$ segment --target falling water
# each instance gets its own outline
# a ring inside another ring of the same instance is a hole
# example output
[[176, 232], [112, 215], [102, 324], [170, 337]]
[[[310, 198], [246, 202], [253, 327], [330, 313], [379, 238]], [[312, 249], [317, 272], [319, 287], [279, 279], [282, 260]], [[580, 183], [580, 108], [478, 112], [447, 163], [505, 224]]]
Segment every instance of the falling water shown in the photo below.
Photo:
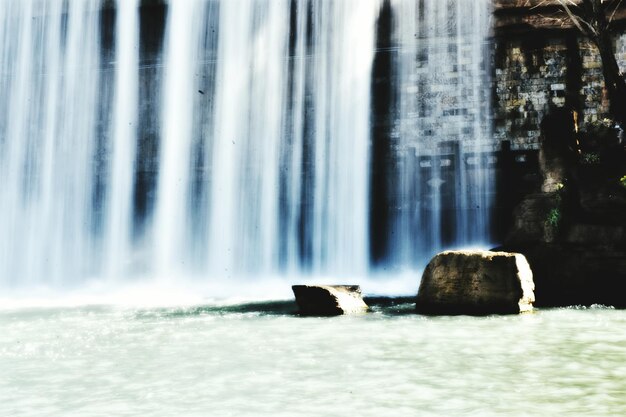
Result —
[[133, 215], [132, 204], [135, 157], [138, 118], [137, 114], [138, 100], [139, 43], [138, 0], [118, 0], [116, 63], [113, 133], [111, 152], [110, 189], [106, 205], [107, 211], [107, 224], [105, 230], [106, 253], [105, 266], [108, 277], [117, 277], [124, 274], [124, 269], [128, 262], [128, 257], [132, 250], [131, 235]]
[[[283, 138], [282, 125], [285, 109], [287, 74], [287, 42], [289, 34], [289, 7], [286, 1], [276, 1], [251, 4], [244, 0], [220, 3], [220, 31], [217, 51], [220, 58], [216, 68], [216, 119], [212, 134], [214, 139], [212, 150], [206, 160], [212, 167], [209, 199], [214, 202], [208, 215], [208, 242], [206, 255], [209, 269], [218, 274], [230, 275], [241, 271], [267, 273], [276, 269], [278, 254], [278, 229], [280, 177], [280, 146]], [[230, 28], [237, 27], [237, 32]]]
[[41, 282], [58, 285], [76, 282], [91, 274], [95, 265], [93, 230], [93, 161], [95, 145], [96, 112], [98, 107], [99, 39], [98, 1], [20, 0], [2, 2], [0, 9], [0, 84], [0, 112], [3, 118], [0, 124], [0, 214], [0, 279], [3, 283], [17, 286], [32, 285]]
[[[165, 6], [118, 0], [112, 20], [103, 19], [112, 4], [101, 0], [1, 0], [0, 30], [0, 285], [17, 287], [78, 285], [87, 280], [125, 280], [134, 275], [225, 282], [232, 277], [323, 275], [359, 279], [372, 271], [372, 243], [383, 238], [391, 249], [381, 262], [387, 266], [413, 268], [441, 248], [485, 242], [489, 233], [490, 188], [484, 159], [476, 153], [492, 148], [484, 44], [489, 28], [489, 1], [385, 0], [208, 0], [171, 1]], [[372, 121], [378, 111], [393, 119], [384, 135], [392, 168], [384, 179], [390, 188], [388, 227], [382, 235], [371, 232], [374, 164], [378, 147], [372, 146]], [[392, 54], [392, 66], [385, 75], [393, 100], [382, 110], [372, 89], [376, 61], [381, 54]], [[145, 7], [166, 7], [162, 40], [146, 39], [155, 36]], [[391, 40], [387, 48], [378, 47], [385, 7], [390, 10]], [[148, 59], [147, 44], [153, 45], [155, 58]]]
[[481, 246], [489, 243], [489, 221], [493, 195], [489, 168], [493, 161], [489, 155], [494, 146], [491, 133], [488, 52], [491, 11], [491, 2], [486, 0], [442, 1], [438, 0], [406, 1], [394, 1], [394, 14], [397, 18], [396, 37], [399, 47], [396, 70], [398, 87], [397, 102], [401, 116], [398, 122], [397, 149], [403, 157], [399, 165], [398, 182], [402, 184], [397, 203], [402, 209], [396, 219], [395, 227], [397, 238], [393, 243], [393, 249], [403, 264], [422, 264], [438, 251], [451, 247]]
[[184, 255], [188, 253], [186, 227], [187, 209], [190, 198], [188, 191], [193, 130], [194, 65], [196, 57], [199, 20], [201, 16], [198, 1], [177, 1], [170, 4], [167, 38], [165, 49], [165, 82], [162, 103], [162, 134], [160, 164], [154, 234], [156, 271], [166, 274], [172, 273], [176, 264], [184, 262]]
[[[367, 267], [367, 200], [370, 78], [376, 18], [379, 5], [377, 0], [311, 1], [292, 2], [284, 0], [254, 2], [242, 1], [219, 2], [219, 12], [210, 1], [175, 2], [171, 4], [165, 51], [166, 73], [161, 162], [155, 221], [156, 260], [159, 272], [188, 273], [190, 265], [200, 265], [200, 270], [215, 275], [275, 274], [281, 271], [345, 274], [364, 274]], [[194, 115], [194, 96], [207, 94], [194, 79], [200, 73], [199, 64], [213, 69], [204, 75], [213, 81], [214, 123], [207, 128], [208, 141], [199, 160], [193, 153], [197, 132], [203, 128]], [[198, 205], [190, 184], [199, 182], [207, 196], [205, 204]], [[217, 51], [217, 63], [197, 62], [206, 49]], [[206, 19], [219, 29], [217, 39], [205, 35]], [[292, 4], [298, 14], [294, 27], [289, 27]], [[192, 178], [209, 171], [208, 179]], [[206, 235], [208, 239], [194, 238], [194, 234]], [[189, 224], [189, 219], [199, 218], [196, 224]], [[205, 250], [197, 250], [198, 241]]]

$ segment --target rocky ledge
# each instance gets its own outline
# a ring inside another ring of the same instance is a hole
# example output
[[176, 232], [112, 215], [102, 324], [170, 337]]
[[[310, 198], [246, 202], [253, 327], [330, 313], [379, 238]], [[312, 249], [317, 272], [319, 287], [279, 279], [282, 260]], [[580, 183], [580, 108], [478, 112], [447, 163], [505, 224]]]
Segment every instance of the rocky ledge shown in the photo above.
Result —
[[[495, 249], [523, 253], [533, 271], [536, 290], [537, 306], [545, 307], [600, 304], [626, 308], [626, 209], [626, 143], [609, 125], [587, 126], [585, 136], [573, 131], [571, 124], [545, 118], [542, 129], [542, 148], [539, 154], [541, 173], [544, 181], [541, 188], [524, 197], [513, 213], [514, 221], [502, 246]], [[566, 146], [568, 136], [575, 146]]]

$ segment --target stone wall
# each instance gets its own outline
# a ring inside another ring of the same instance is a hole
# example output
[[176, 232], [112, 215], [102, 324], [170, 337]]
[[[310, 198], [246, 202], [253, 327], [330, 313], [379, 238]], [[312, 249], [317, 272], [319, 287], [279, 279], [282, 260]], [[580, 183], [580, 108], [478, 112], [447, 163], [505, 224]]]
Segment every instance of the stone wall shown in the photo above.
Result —
[[560, 42], [550, 42], [538, 49], [530, 51], [525, 48], [522, 41], [516, 40], [499, 43], [496, 50], [494, 85], [495, 92], [494, 103], [494, 134], [500, 140], [511, 140], [515, 149], [532, 149], [536, 143], [539, 132], [539, 124], [544, 113], [550, 105], [563, 105], [565, 101], [564, 66], [566, 62], [566, 47]]
[[[558, 10], [553, 8], [537, 10], [533, 2], [497, 0], [495, 14], [495, 40], [493, 86], [494, 135], [499, 141], [510, 140], [513, 149], [537, 149], [539, 141], [539, 124], [551, 107], [568, 106], [579, 111], [582, 123], [588, 123], [606, 117], [608, 112], [608, 103], [604, 89], [601, 59], [595, 46], [574, 28], [558, 25]], [[621, 69], [626, 73], [626, 30], [621, 28], [615, 42], [615, 49]]]

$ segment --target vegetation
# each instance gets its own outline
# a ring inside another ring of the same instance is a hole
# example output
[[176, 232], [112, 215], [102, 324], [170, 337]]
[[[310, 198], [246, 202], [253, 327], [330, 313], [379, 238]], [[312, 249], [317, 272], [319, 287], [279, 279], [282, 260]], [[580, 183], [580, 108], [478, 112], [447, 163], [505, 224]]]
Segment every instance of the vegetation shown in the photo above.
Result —
[[587, 165], [596, 165], [600, 163], [600, 157], [598, 153], [596, 152], [589, 152], [587, 153], [583, 153], [581, 157], [581, 160], [582, 164]]
[[584, 165], [597, 165], [603, 163], [606, 165], [613, 165], [622, 163], [618, 160], [612, 161], [622, 153], [620, 146], [619, 131], [615, 122], [609, 119], [603, 119], [585, 125], [581, 131], [580, 140], [582, 153], [579, 161]]
[[562, 224], [563, 220], [563, 200], [566, 189], [565, 184], [559, 183], [556, 187], [557, 189], [555, 195], [555, 206], [548, 213], [546, 220], [546, 224], [552, 228], [555, 232], [558, 232]]
[[552, 209], [551, 210], [548, 214], [547, 221], [548, 224], [554, 228], [558, 229], [559, 226], [562, 218], [561, 209], [557, 207]]

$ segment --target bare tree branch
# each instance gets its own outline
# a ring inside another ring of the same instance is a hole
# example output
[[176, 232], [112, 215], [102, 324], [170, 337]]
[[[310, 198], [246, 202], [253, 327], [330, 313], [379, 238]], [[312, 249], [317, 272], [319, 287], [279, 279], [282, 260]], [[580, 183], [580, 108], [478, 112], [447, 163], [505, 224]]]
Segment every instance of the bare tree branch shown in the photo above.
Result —
[[613, 12], [608, 20], [609, 25], [612, 21], [613, 21], [616, 14], [623, 1], [624, 0], [619, 0], [616, 5]]
[[[567, 16], [562, 18], [563, 23], [568, 20], [584, 35], [592, 41], [598, 49], [601, 58], [605, 87], [609, 97], [610, 107], [610, 113], [620, 123], [626, 124], [626, 81], [621, 74], [614, 50], [611, 31], [611, 24], [624, 0], [556, 0], [550, 4], [558, 4]], [[545, 0], [539, 4], [546, 4]]]
[[598, 37], [598, 32], [591, 23], [584, 19], [579, 16], [572, 11], [572, 7], [580, 8], [578, 4], [571, 0], [558, 0], [558, 2], [566, 13], [574, 25], [584, 34], [591, 37]]

